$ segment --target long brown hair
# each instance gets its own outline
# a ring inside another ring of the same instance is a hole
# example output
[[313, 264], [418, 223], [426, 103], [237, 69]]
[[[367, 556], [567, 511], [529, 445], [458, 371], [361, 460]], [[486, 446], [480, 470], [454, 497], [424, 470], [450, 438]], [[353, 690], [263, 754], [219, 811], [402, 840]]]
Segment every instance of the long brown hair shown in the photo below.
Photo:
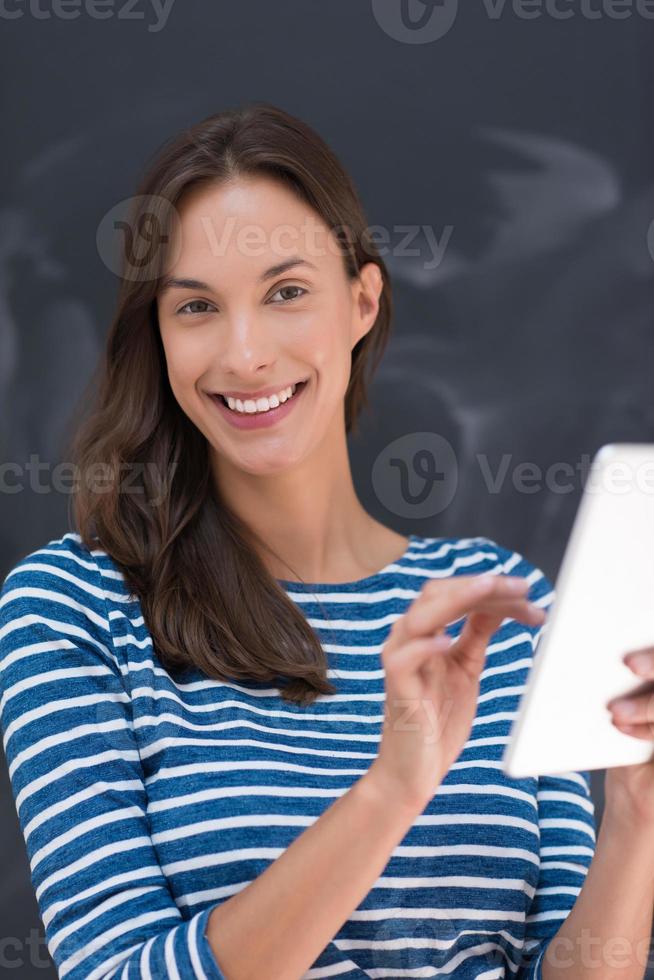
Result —
[[[222, 500], [211, 471], [207, 440], [181, 409], [171, 391], [159, 329], [156, 299], [169, 257], [163, 245], [155, 250], [148, 268], [135, 276], [132, 242], [125, 235], [117, 309], [107, 337], [104, 354], [86, 391], [94, 390], [94, 399], [70, 443], [70, 454], [81, 476], [73, 496], [73, 521], [86, 547], [104, 549], [123, 573], [132, 595], [137, 596], [158, 657], [167, 668], [197, 667], [207, 675], [223, 681], [246, 679], [277, 682], [283, 700], [310, 705], [318, 695], [337, 692], [328, 678], [325, 652], [302, 612], [267, 569], [252, 545], [254, 540], [267, 547]], [[209, 116], [163, 145], [146, 172], [132, 201], [130, 228], [157, 228], [160, 243], [169, 242], [173, 219], [183, 193], [194, 186], [221, 182], [244, 174], [278, 178], [316, 211], [338, 241], [349, 279], [354, 279], [365, 262], [374, 261], [382, 273], [383, 285], [377, 322], [354, 347], [344, 408], [346, 432], [356, 431], [358, 415], [367, 404], [367, 372], [372, 373], [382, 357], [390, 331], [392, 304], [389, 274], [367, 231], [364, 213], [353, 183], [332, 150], [307, 124], [269, 103], [257, 102]], [[106, 472], [120, 478], [96, 493], [87, 473]]]

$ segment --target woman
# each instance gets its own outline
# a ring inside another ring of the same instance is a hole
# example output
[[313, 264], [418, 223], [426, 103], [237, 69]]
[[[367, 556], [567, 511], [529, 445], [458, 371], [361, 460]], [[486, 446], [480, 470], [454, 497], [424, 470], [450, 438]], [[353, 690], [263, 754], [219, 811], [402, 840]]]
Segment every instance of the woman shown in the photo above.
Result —
[[[367, 373], [381, 358], [390, 330], [391, 298], [387, 269], [366, 233], [364, 214], [351, 181], [329, 148], [308, 126], [273, 106], [260, 102], [210, 117], [166, 144], [144, 177], [125, 233], [122, 289], [97, 382], [97, 398], [73, 445], [80, 483], [75, 496], [75, 529], [23, 558], [5, 579], [0, 606], [1, 717], [10, 778], [50, 954], [68, 980], [147, 977], [256, 978], [425, 976], [551, 978], [545, 952], [556, 935], [647, 936], [651, 876], [649, 836], [635, 833], [654, 813], [649, 766], [612, 771], [604, 822], [614, 847], [630, 844], [636, 857], [613, 857], [601, 834], [596, 846], [589, 772], [513, 780], [502, 774], [501, 757], [553, 590], [547, 578], [521, 555], [485, 537], [439, 539], [394, 533], [366, 513], [354, 491], [346, 440], [366, 402]], [[622, 882], [621, 903], [611, 912], [600, 899]], [[575, 978], [586, 964], [576, 947], [565, 951]]]

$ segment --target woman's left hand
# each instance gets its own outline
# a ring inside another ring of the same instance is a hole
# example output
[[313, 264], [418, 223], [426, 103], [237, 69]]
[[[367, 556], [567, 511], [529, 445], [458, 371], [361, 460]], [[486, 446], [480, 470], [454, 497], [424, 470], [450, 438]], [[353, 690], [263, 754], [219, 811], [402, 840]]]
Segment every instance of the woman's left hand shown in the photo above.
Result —
[[[624, 655], [623, 661], [644, 683], [629, 694], [613, 699], [607, 703], [607, 707], [612, 713], [612, 723], [621, 731], [640, 739], [652, 741], [652, 760], [643, 763], [606, 769], [605, 780], [606, 805], [621, 808], [628, 806], [636, 816], [647, 821], [654, 821], [654, 646], [632, 651]], [[632, 705], [632, 712], [619, 710], [619, 705]]]

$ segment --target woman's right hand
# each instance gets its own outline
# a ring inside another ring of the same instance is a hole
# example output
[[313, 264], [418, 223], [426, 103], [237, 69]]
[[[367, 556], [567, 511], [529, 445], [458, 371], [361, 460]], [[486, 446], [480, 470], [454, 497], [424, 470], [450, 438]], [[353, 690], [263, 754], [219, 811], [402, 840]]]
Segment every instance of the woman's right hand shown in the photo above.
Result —
[[[382, 661], [385, 673], [385, 716], [379, 752], [368, 771], [368, 775], [411, 807], [423, 810], [461, 751], [469, 735], [476, 712], [481, 673], [489, 640], [505, 618], [510, 617], [532, 626], [541, 625], [546, 619], [545, 611], [528, 601], [529, 583], [523, 577], [492, 574], [460, 575], [428, 582], [406, 612], [394, 622], [382, 651]], [[445, 627], [463, 616], [467, 618], [459, 637], [454, 641], [444, 633]]]

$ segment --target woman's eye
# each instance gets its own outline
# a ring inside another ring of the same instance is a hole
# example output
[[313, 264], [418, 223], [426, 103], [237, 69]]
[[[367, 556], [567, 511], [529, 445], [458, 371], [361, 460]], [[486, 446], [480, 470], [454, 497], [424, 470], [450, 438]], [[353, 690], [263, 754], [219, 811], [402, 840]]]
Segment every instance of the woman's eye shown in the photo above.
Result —
[[[212, 304], [207, 301], [201, 300], [190, 300], [177, 311], [177, 315], [185, 315], [202, 314], [208, 312], [207, 308], [211, 308]], [[296, 285], [287, 285], [280, 288], [272, 297], [282, 295], [281, 303], [289, 302], [309, 291]], [[296, 291], [294, 295], [288, 295], [288, 291]], [[199, 310], [198, 307], [205, 307]]]
[[[279, 295], [289, 290], [297, 290], [300, 294], [304, 294], [309, 291], [305, 289], [296, 285], [288, 285], [280, 288], [273, 296]], [[288, 296], [284, 297], [282, 301], [285, 302], [295, 299], [300, 298], [297, 294], [296, 296]]]
[[200, 300], [193, 300], [188, 302], [176, 312], [179, 314], [187, 315], [189, 311], [192, 315], [192, 313], [201, 313], [208, 312], [205, 310], [196, 310], [188, 311], [189, 307], [199, 304], [201, 306], [211, 306], [211, 304], [206, 301]]

